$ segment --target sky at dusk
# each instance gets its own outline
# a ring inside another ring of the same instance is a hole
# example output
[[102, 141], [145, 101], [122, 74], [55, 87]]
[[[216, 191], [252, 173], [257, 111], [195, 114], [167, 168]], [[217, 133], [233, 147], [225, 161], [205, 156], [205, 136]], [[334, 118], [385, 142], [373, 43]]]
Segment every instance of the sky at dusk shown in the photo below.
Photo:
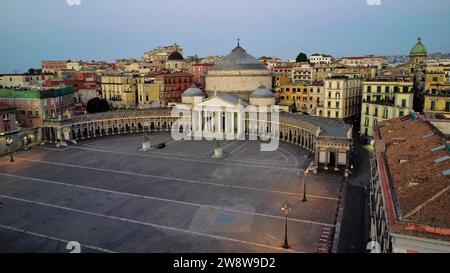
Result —
[[[371, 54], [386, 55], [407, 54], [420, 35], [429, 52], [450, 52], [450, 0], [226, 0], [9, 0], [1, 0], [0, 7], [2, 14], [0, 18], [0, 73], [23, 72], [32, 67], [39, 67], [42, 59], [102, 60], [113, 61], [119, 58], [139, 58], [143, 52], [161, 45], [168, 45], [176, 42], [183, 47], [185, 56], [196, 54], [200, 56], [226, 54], [236, 45], [236, 38], [240, 37], [242, 46], [254, 56], [278, 56], [285, 60], [294, 58], [301, 51], [310, 54], [318, 52], [339, 56]], [[382, 5], [368, 5], [377, 1]], [[81, 5], [68, 5], [78, 1]]]

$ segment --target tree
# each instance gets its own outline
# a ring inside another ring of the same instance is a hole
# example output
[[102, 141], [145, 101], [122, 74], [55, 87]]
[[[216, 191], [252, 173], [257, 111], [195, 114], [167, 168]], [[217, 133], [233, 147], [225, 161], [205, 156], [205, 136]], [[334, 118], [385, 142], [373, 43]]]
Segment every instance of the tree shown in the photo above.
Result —
[[308, 60], [308, 59], [305, 53], [301, 52], [297, 55], [296, 60], [296, 62], [307, 62]]
[[108, 102], [104, 99], [101, 99], [97, 97], [88, 101], [87, 105], [86, 109], [87, 108], [88, 113], [92, 113], [105, 112], [109, 111], [110, 109]]

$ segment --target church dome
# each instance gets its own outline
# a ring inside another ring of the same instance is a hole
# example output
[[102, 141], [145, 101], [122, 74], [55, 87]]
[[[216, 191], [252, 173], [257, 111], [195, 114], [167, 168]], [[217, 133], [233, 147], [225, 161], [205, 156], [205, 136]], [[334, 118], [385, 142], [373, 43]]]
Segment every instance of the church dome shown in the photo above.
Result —
[[172, 53], [168, 56], [168, 59], [169, 61], [184, 60], [183, 56], [180, 53], [176, 51]]
[[195, 96], [205, 96], [204, 92], [194, 84], [192, 85], [182, 93], [182, 96], [194, 97]]
[[422, 41], [420, 37], [417, 40], [416, 44], [413, 47], [410, 52], [410, 55], [427, 55], [427, 51], [425, 47], [422, 43]]
[[274, 94], [263, 85], [260, 86], [250, 94], [250, 98], [270, 98], [274, 97]]
[[210, 70], [243, 70], [247, 69], [252, 70], [266, 70], [265, 66], [258, 62], [256, 58], [249, 54], [238, 44], [233, 50], [220, 61], [215, 64]]

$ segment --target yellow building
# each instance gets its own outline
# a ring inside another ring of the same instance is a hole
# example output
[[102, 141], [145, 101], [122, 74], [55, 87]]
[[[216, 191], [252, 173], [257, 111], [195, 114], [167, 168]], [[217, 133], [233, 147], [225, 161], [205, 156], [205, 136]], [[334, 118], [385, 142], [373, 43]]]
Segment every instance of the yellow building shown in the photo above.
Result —
[[358, 66], [354, 67], [348, 66], [337, 66], [334, 71], [337, 73], [342, 74], [360, 74], [363, 78], [368, 80], [373, 79], [376, 77], [378, 71], [376, 66]]
[[407, 115], [412, 111], [413, 103], [413, 81], [388, 80], [384, 81], [379, 79], [372, 81], [365, 81], [362, 83], [363, 87], [361, 110], [361, 134], [369, 137], [373, 137], [373, 129], [376, 122], [380, 122], [384, 120], [390, 119]]
[[290, 84], [283, 85], [275, 88], [276, 93], [279, 100], [279, 105], [284, 106], [291, 106], [295, 101], [297, 111], [301, 112], [305, 112], [314, 115], [318, 115], [319, 111], [323, 105], [324, 87], [322, 82], [314, 82], [312, 83]]
[[426, 94], [425, 97], [424, 108], [424, 112], [441, 112], [450, 113], [450, 89], [446, 89], [448, 90], [442, 90], [434, 95], [432, 94]]
[[325, 79], [324, 82], [325, 91], [323, 102], [323, 110], [320, 109], [318, 115], [331, 118], [344, 119], [352, 120], [358, 116], [360, 112], [361, 102], [362, 84], [361, 76], [358, 74], [333, 74]]
[[137, 104], [137, 85], [138, 75], [133, 75], [124, 74], [120, 75], [110, 75], [102, 76], [101, 80], [102, 84], [102, 98], [106, 99], [112, 106], [114, 108], [135, 108]]
[[292, 83], [291, 78], [286, 74], [275, 74], [273, 78], [273, 83], [274, 83], [273, 87], [280, 87], [286, 85], [288, 85]]
[[450, 112], [450, 77], [448, 76], [450, 71], [450, 65], [430, 65], [425, 68], [425, 81], [424, 88], [425, 92], [424, 107], [424, 112]]
[[155, 77], [157, 75], [148, 75], [139, 78], [137, 87], [138, 89], [138, 103], [137, 107], [140, 109], [152, 108], [156, 108], [161, 107], [160, 93], [164, 90], [163, 83]]

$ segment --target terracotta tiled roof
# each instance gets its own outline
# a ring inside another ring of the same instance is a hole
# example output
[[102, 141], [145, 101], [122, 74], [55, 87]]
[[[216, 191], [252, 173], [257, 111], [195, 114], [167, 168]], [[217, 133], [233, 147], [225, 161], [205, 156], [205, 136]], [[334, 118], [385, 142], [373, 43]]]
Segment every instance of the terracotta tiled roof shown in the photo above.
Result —
[[[445, 137], [433, 126], [428, 121], [420, 119], [412, 120], [405, 117], [385, 121], [380, 123], [381, 137], [386, 145], [386, 157], [399, 207], [401, 214], [401, 221], [409, 221], [425, 225], [450, 227], [450, 176], [445, 176], [443, 172], [450, 169], [450, 159], [445, 159], [450, 154], [446, 144]], [[440, 149], [432, 150], [438, 147], [444, 147]]]

